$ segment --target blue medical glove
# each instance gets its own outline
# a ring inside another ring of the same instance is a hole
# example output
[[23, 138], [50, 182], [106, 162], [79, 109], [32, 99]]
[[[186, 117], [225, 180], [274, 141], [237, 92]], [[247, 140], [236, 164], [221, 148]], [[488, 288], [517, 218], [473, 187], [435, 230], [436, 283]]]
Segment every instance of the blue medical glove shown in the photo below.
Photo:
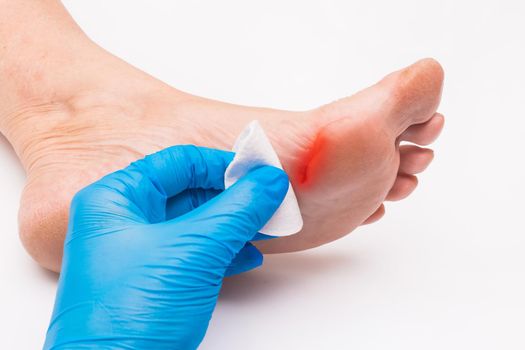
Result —
[[65, 244], [62, 268], [53, 315], [46, 337], [44, 349], [196, 349], [203, 338], [216, 303], [223, 278], [235, 257], [237, 263], [233, 265], [233, 272], [245, 271], [261, 263], [261, 256], [253, 246], [246, 244], [269, 219], [280, 204], [288, 190], [288, 180], [284, 171], [271, 167], [261, 167], [249, 173], [230, 188], [224, 191], [224, 171], [233, 157], [233, 153], [191, 146], [176, 146], [152, 155], [134, 163], [127, 168], [109, 175], [80, 191], [73, 199]]

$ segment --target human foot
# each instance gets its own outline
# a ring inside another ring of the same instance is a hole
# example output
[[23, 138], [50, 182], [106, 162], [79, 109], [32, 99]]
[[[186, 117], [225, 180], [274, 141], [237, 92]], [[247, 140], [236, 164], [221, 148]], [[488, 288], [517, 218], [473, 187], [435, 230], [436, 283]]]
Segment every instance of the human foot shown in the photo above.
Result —
[[432, 158], [432, 152], [414, 147], [397, 147], [400, 139], [426, 145], [436, 137], [443, 125], [443, 117], [434, 114], [439, 101], [443, 73], [436, 61], [424, 60], [402, 71], [391, 74], [379, 83], [353, 96], [308, 112], [291, 112], [236, 106], [196, 97], [177, 91], [109, 54], [87, 39], [59, 2], [9, 1], [2, 8], [0, 26], [0, 88], [0, 130], [11, 142], [27, 172], [27, 183], [22, 196], [19, 221], [21, 238], [27, 250], [43, 266], [53, 270], [59, 269], [70, 200], [76, 191], [105, 174], [123, 167], [133, 160], [171, 145], [186, 143], [229, 149], [241, 129], [251, 120], [258, 119], [269, 135], [297, 192], [305, 222], [304, 230], [293, 236], [257, 243], [264, 252], [279, 252], [310, 248], [340, 237], [361, 224], [377, 220], [383, 213], [381, 204], [384, 199], [396, 200], [408, 195], [417, 183], [413, 174], [423, 170]]
[[378, 83], [354, 95], [334, 102], [316, 110], [312, 116], [315, 133], [315, 138], [300, 156], [292, 171], [292, 180], [298, 195], [305, 224], [303, 230], [297, 234], [269, 241], [261, 241], [256, 244], [264, 253], [279, 253], [311, 248], [334, 240], [347, 234], [360, 225], [375, 222], [383, 216], [385, 211], [383, 200], [396, 201], [407, 197], [417, 186], [416, 174], [422, 172], [433, 160], [433, 151], [413, 145], [399, 145], [404, 141], [421, 145], [428, 145], [438, 137], [444, 123], [444, 117], [436, 112], [441, 96], [443, 73], [441, 66], [433, 59], [425, 59], [387, 76]]
[[[443, 124], [443, 117], [435, 113], [440, 97], [443, 75], [441, 67], [434, 60], [423, 60], [403, 70], [390, 74], [379, 83], [355, 95], [307, 112], [290, 112], [237, 106], [196, 97], [173, 89], [104, 52], [95, 60], [102, 64], [91, 71], [83, 70], [81, 89], [65, 91], [61, 86], [75, 86], [75, 82], [66, 79], [66, 84], [58, 84], [53, 92], [54, 99], [46, 100], [46, 96], [3, 119], [2, 130], [14, 146], [27, 172], [27, 183], [22, 196], [19, 221], [21, 238], [27, 250], [42, 266], [57, 271], [60, 265], [62, 242], [66, 230], [69, 202], [75, 192], [103, 175], [123, 167], [135, 159], [171, 145], [186, 143], [228, 149], [245, 124], [254, 119], [260, 120], [274, 145], [297, 193], [305, 223], [303, 231], [295, 235], [256, 243], [263, 252], [274, 253], [306, 249], [326, 243], [347, 234], [361, 224], [375, 221], [383, 215], [382, 201], [403, 199], [414, 189], [417, 183], [415, 174], [423, 170], [432, 160], [432, 151], [414, 146], [398, 146], [404, 140], [426, 145], [438, 136]], [[106, 74], [98, 73], [102, 68]]]

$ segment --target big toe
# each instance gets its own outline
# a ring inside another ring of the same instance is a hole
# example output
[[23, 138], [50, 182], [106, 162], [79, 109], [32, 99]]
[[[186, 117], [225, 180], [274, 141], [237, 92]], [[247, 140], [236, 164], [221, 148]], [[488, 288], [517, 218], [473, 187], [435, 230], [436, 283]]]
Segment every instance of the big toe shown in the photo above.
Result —
[[440, 64], [434, 59], [427, 58], [419, 61], [401, 70], [392, 73], [387, 76], [378, 84], [378, 88], [388, 91], [386, 100], [383, 107], [387, 109], [386, 116], [387, 120], [398, 135], [412, 125], [424, 123], [430, 119], [436, 111], [440, 101], [444, 77], [444, 73]]
[[323, 122], [336, 120], [349, 115], [354, 119], [372, 120], [377, 125], [386, 125], [387, 129], [392, 131], [392, 136], [396, 138], [405, 130], [412, 125], [425, 123], [434, 115], [440, 102], [444, 76], [444, 72], [440, 64], [435, 59], [427, 58], [419, 61], [407, 67], [389, 74], [376, 84], [349, 97], [341, 99], [323, 107], [325, 118]]

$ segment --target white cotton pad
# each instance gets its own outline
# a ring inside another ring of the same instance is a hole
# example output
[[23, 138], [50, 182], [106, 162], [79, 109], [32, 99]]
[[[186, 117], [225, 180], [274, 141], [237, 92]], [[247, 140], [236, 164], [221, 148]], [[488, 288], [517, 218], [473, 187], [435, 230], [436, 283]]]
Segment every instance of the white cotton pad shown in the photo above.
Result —
[[[235, 153], [234, 158], [225, 171], [225, 188], [229, 187], [252, 169], [265, 165], [273, 166], [282, 169], [282, 166], [276, 153], [258, 121], [255, 120], [250, 122], [237, 139], [232, 149]], [[289, 184], [288, 191], [281, 205], [263, 228], [258, 232], [275, 236], [287, 236], [299, 232], [302, 228], [303, 222], [298, 203], [291, 184]]]

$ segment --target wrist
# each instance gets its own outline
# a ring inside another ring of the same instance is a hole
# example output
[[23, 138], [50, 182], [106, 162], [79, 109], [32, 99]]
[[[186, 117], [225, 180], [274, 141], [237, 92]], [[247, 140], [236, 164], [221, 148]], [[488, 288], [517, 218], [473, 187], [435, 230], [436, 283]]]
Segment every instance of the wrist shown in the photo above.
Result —
[[[94, 302], [80, 302], [60, 312], [54, 312], [50, 325], [47, 331], [44, 347], [44, 349], [72, 349], [80, 345], [103, 343], [105, 339], [114, 337], [111, 317], [107, 311], [100, 303]], [[96, 347], [100, 349], [105, 347]]]
[[[209, 321], [209, 317], [196, 323], [196, 327], [190, 327], [185, 323], [170, 322], [157, 320], [148, 313], [149, 316], [145, 318], [140, 315], [131, 316], [124, 310], [120, 309], [113, 317], [105, 306], [98, 302], [81, 302], [58, 312], [56, 309], [47, 332], [43, 350], [58, 349], [62, 350], [91, 348], [96, 349], [126, 349], [130, 348], [137, 349], [196, 349], [202, 340]], [[193, 320], [199, 316], [192, 315]], [[132, 307], [136, 312], [136, 306]]]

